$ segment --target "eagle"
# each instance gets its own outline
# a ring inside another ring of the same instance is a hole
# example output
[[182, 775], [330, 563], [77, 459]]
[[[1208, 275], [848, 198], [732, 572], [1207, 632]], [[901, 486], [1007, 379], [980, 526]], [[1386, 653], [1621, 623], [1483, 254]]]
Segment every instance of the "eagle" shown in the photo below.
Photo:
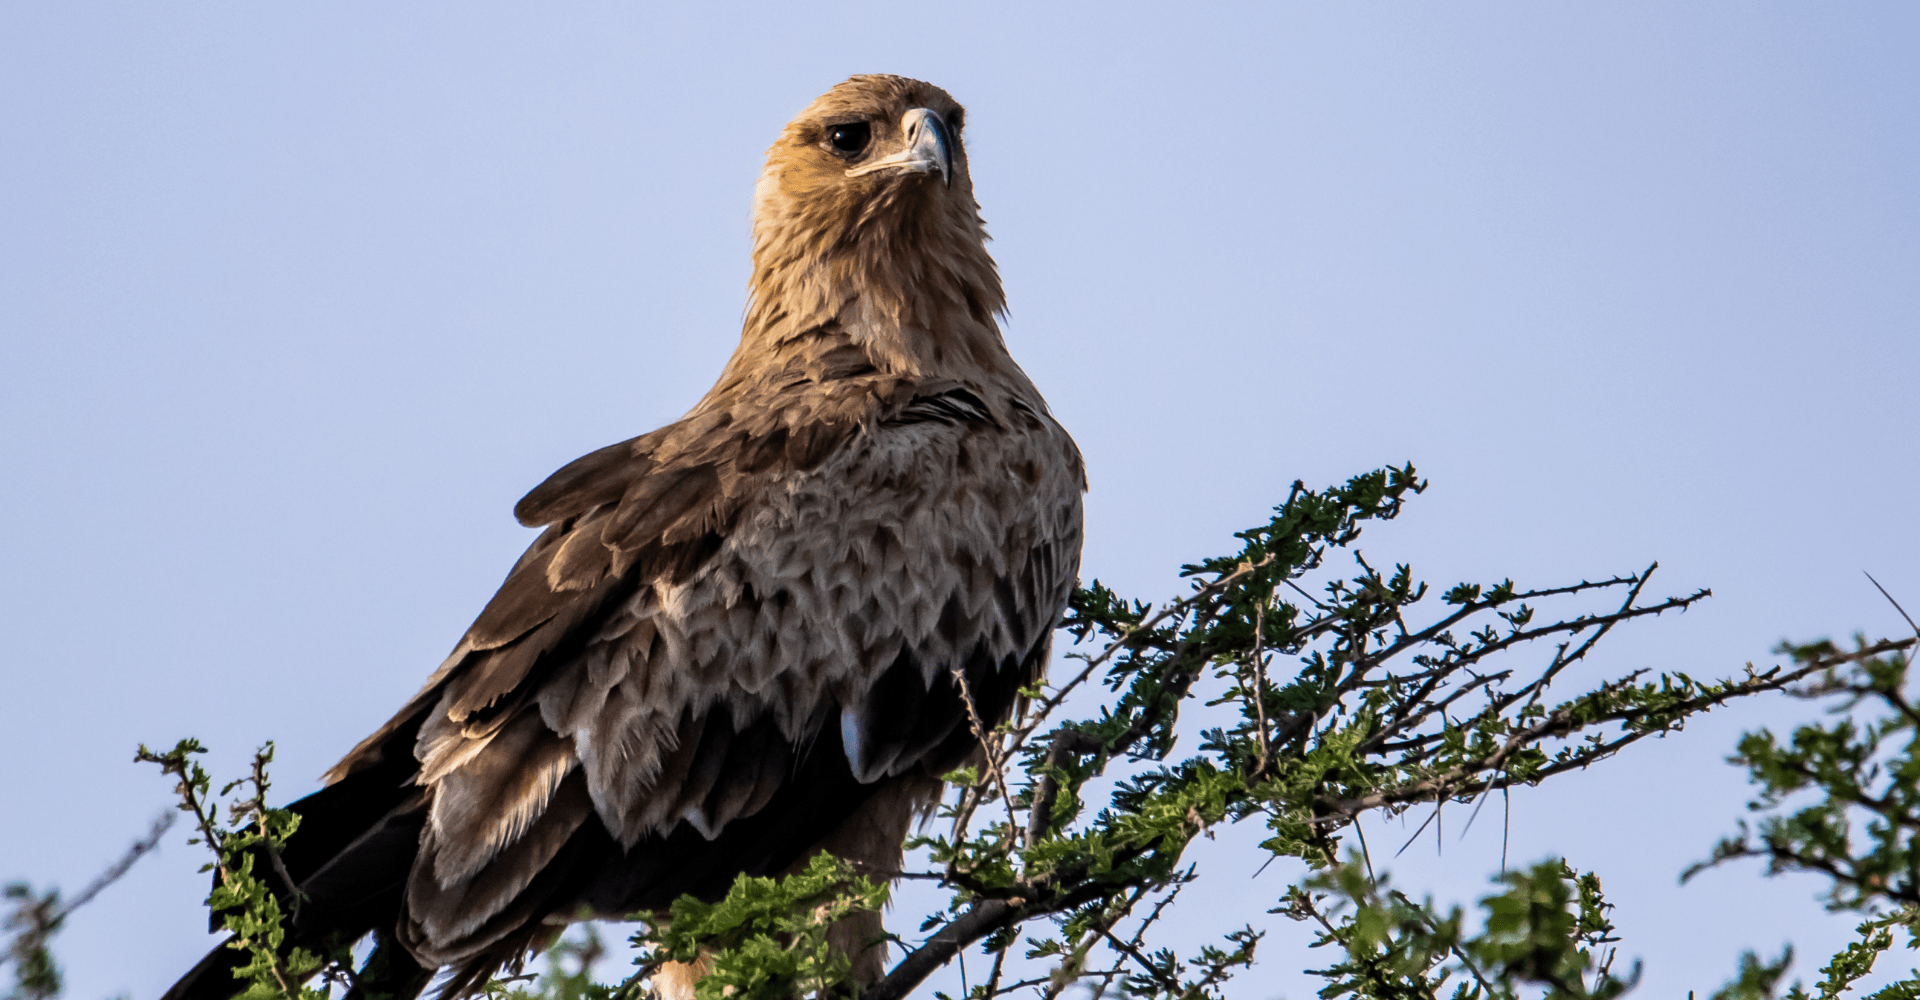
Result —
[[[714, 385], [681, 420], [569, 462], [515, 505], [518, 522], [542, 530], [444, 662], [400, 710], [326, 773], [324, 788], [290, 806], [303, 819], [268, 877], [290, 904], [290, 944], [375, 936], [355, 993], [415, 997], [443, 972], [443, 996], [462, 997], [554, 940], [569, 920], [661, 911], [683, 894], [714, 901], [742, 874], [781, 875], [825, 850], [873, 872], [899, 872], [905, 835], [942, 795], [941, 777], [983, 753], [980, 729], [1007, 719], [1045, 669], [1052, 633], [1078, 577], [1086, 473], [1078, 448], [1008, 351], [998, 324], [1006, 305], [969, 174], [962, 105], [933, 84], [891, 75], [854, 75], [792, 119], [768, 152], [754, 195], [750, 289], [740, 342]], [[241, 953], [219, 946], [166, 994], [166, 1000], [226, 1000]], [[876, 914], [833, 929], [864, 982], [885, 970]], [[662, 994], [689, 996], [698, 969], [669, 966], [654, 981]]]

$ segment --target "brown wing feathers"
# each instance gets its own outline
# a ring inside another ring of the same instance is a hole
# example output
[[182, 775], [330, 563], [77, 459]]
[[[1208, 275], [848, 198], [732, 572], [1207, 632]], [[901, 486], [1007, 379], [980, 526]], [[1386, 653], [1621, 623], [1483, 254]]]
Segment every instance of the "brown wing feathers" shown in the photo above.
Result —
[[[1050, 632], [1077, 572], [1083, 475], [1077, 450], [1008, 355], [991, 318], [1003, 303], [957, 134], [942, 148], [910, 146], [895, 123], [927, 109], [954, 128], [960, 109], [937, 87], [895, 77], [856, 77], [814, 102], [771, 149], [755, 209], [754, 289], [740, 346], [713, 390], [681, 421], [568, 462], [514, 507], [521, 524], [545, 527], [448, 659], [404, 709], [329, 772], [328, 787], [293, 806], [306, 818], [283, 858], [304, 898], [295, 943], [333, 933], [382, 935], [365, 987], [411, 997], [432, 968], [449, 967], [448, 993], [466, 993], [556, 933], [548, 919], [662, 908], [684, 893], [714, 898], [740, 873], [775, 874], [826, 848], [891, 868], [910, 818], [939, 794], [938, 776], [979, 752], [970, 719], [1001, 720], [1044, 668]], [[211, 1000], [232, 995], [226, 960], [211, 956], [167, 996]], [[873, 122], [874, 148], [852, 158], [825, 142], [822, 122], [852, 116]], [[876, 973], [876, 952], [858, 958], [863, 975]]]
[[569, 463], [554, 473], [520, 500], [514, 508], [515, 518], [526, 527], [539, 527], [569, 518], [621, 498], [636, 477], [645, 473], [648, 464], [643, 460], [648, 450], [644, 443], [654, 435], [644, 435], [599, 449]]

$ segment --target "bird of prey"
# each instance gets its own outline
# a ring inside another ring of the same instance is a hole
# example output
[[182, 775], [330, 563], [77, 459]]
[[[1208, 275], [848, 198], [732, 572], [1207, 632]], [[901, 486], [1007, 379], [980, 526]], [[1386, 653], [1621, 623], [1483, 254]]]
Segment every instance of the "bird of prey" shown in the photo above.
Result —
[[[858, 75], [836, 86], [795, 117], [770, 149], [754, 195], [751, 291], [739, 345], [711, 390], [679, 421], [571, 461], [515, 506], [521, 524], [545, 527], [446, 660], [407, 704], [328, 772], [324, 789], [292, 805], [303, 819], [270, 879], [297, 904], [289, 941], [375, 935], [377, 945], [355, 991], [413, 997], [445, 969], [444, 995], [462, 996], [552, 939], [568, 919], [661, 910], [683, 894], [716, 900], [739, 874], [779, 875], [824, 850], [879, 871], [897, 871], [908, 825], [940, 796], [940, 777], [981, 752], [969, 711], [988, 727], [1005, 718], [1045, 667], [1051, 634], [1077, 577], [1085, 480], [1080, 452], [1008, 351], [997, 323], [1005, 302], [969, 177], [961, 106], [939, 87], [894, 75]], [[167, 1000], [225, 1000], [239, 952], [218, 947], [167, 994]], [[838, 935], [867, 981], [881, 973], [877, 918]]]

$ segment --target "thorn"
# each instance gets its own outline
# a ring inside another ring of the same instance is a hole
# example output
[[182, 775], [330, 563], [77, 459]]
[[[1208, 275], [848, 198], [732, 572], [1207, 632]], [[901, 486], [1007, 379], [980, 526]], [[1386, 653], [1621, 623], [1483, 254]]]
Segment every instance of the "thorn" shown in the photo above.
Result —
[[1901, 615], [1915, 632], [1916, 637], [1920, 637], [1920, 624], [1916, 624], [1913, 618], [1909, 616], [1889, 592], [1874, 579], [1871, 574], [1863, 570], [1864, 574]]

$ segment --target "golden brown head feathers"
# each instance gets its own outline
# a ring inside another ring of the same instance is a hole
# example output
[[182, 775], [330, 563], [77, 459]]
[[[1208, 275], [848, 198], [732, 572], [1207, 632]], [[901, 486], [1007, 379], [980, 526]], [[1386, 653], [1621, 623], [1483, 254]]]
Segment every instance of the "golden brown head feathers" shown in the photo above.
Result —
[[771, 148], [755, 195], [752, 294], [741, 351], [754, 354], [834, 323], [866, 345], [882, 369], [909, 375], [941, 373], [955, 363], [994, 369], [1005, 354], [993, 316], [1005, 308], [997, 271], [984, 245], [987, 238], [972, 187], [963, 140], [964, 109], [940, 87], [890, 74], [853, 76], [816, 100], [789, 124]]

